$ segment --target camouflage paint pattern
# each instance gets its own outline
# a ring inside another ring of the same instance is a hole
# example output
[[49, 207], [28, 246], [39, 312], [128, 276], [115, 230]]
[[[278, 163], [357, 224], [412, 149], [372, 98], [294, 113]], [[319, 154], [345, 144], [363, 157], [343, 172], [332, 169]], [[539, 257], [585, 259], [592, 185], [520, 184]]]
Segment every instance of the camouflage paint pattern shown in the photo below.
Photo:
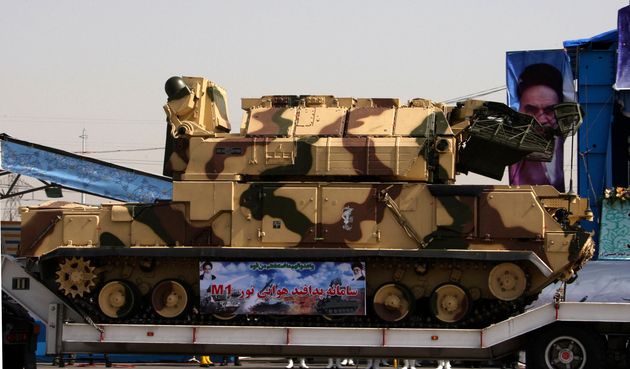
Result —
[[[454, 111], [425, 99], [414, 99], [402, 107], [397, 99], [338, 98], [324, 95], [282, 95], [243, 99], [244, 119], [240, 134], [226, 133], [225, 91], [206, 79], [185, 77], [192, 94], [168, 102], [165, 109], [169, 123], [164, 173], [173, 176], [173, 201], [150, 204], [104, 204], [99, 207], [54, 204], [22, 208], [23, 235], [20, 256], [41, 257], [59, 248], [187, 248], [210, 249], [233, 248], [278, 248], [277, 257], [282, 259], [282, 248], [381, 250], [417, 250], [417, 257], [393, 268], [384, 265], [382, 273], [372, 271], [367, 290], [394, 280], [407, 286], [415, 298], [426, 297], [443, 281], [456, 281], [477, 298], [493, 298], [488, 288], [488, 264], [481, 262], [455, 261], [446, 257], [431, 264], [434, 272], [424, 278], [422, 252], [465, 250], [488, 254], [484, 260], [491, 261], [508, 251], [524, 251], [534, 256], [519, 263], [529, 278], [527, 294], [534, 296], [545, 286], [559, 278], [568, 279], [592, 256], [592, 240], [576, 224], [589, 216], [587, 200], [561, 194], [550, 186], [453, 186], [462, 148], [471, 134], [467, 128], [474, 124], [476, 117], [501, 116], [501, 108], [491, 111], [482, 102], [467, 102]], [[112, 268], [104, 279], [110, 280], [121, 275]], [[379, 268], [381, 261], [369, 261], [368, 268]], [[194, 273], [179, 279], [195, 280]], [[165, 266], [160, 272], [169, 275]]]

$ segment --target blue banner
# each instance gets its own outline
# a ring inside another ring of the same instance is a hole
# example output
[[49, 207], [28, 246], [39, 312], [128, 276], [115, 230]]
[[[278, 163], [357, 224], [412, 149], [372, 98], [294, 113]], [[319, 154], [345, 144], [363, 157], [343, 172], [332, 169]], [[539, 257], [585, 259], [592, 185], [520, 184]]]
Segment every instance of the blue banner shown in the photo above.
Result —
[[630, 90], [630, 6], [626, 6], [618, 11], [618, 55], [617, 70], [615, 88], [618, 90]]
[[169, 178], [154, 175], [66, 152], [2, 136], [0, 140], [0, 167], [8, 171], [60, 185], [63, 187], [116, 200], [130, 202], [143, 202], [150, 203], [156, 200], [167, 200], [172, 198], [172, 183]]
[[204, 260], [199, 263], [200, 281], [200, 307], [203, 314], [229, 315], [236, 314], [259, 315], [365, 315], [365, 264], [361, 262], [298, 262], [294, 261], [264, 262], [249, 261], [245, 262], [233, 262]]

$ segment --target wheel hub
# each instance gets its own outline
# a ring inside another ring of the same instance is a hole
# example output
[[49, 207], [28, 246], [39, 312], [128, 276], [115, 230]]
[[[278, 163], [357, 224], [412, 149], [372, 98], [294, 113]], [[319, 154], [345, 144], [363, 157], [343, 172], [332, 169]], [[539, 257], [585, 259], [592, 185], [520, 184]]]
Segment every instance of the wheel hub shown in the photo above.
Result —
[[399, 297], [395, 295], [391, 294], [390, 296], [389, 294], [385, 300], [385, 305], [388, 309], [392, 310], [396, 310], [400, 308], [401, 302]]
[[564, 364], [568, 364], [572, 362], [574, 358], [574, 356], [573, 352], [567, 349], [564, 349], [559, 352], [559, 358], [560, 362]]
[[515, 275], [507, 271], [505, 271], [503, 276], [498, 277], [498, 281], [501, 286], [502, 291], [512, 290], [515, 288], [517, 281], [518, 277]]
[[125, 298], [121, 291], [114, 291], [109, 297], [109, 302], [112, 307], [119, 307], [123, 306], [125, 302]]
[[441, 303], [442, 309], [443, 309], [448, 312], [452, 313], [456, 311], [459, 307], [459, 304], [457, 300], [457, 297], [452, 295], [447, 295], [446, 297], [445, 295]]
[[173, 307], [177, 306], [178, 302], [179, 302], [179, 298], [176, 293], [172, 292], [173, 293], [169, 294], [166, 300], [166, 306], [169, 307]]

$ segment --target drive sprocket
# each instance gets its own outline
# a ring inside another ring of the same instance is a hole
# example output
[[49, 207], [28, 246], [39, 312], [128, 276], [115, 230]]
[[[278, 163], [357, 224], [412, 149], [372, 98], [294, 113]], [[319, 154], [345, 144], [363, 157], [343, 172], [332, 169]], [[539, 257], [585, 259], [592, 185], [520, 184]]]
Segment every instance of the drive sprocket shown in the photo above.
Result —
[[77, 296], [82, 297], [85, 293], [89, 293], [96, 285], [95, 281], [97, 277], [94, 266], [92, 266], [90, 260], [85, 260], [81, 257], [73, 257], [71, 258], [66, 258], [61, 262], [59, 264], [59, 269], [56, 273], [56, 281], [58, 284], [59, 288], [64, 294], [73, 298]]

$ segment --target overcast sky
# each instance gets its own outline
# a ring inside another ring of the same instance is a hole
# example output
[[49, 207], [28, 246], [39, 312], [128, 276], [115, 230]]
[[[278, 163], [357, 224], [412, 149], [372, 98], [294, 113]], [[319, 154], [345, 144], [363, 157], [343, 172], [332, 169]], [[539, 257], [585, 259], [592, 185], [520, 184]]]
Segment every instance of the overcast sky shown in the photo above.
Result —
[[[164, 143], [164, 82], [172, 75], [204, 76], [227, 89], [232, 126], [238, 127], [241, 119], [240, 98], [274, 94], [332, 94], [337, 96], [414, 98], [422, 97], [440, 101], [499, 86], [505, 85], [505, 51], [561, 48], [563, 40], [589, 37], [616, 28], [617, 10], [628, 4], [628, 0], [430, 1], [126, 1], [59, 1], [4, 0], [0, 12], [0, 130], [14, 137], [70, 151], [80, 151], [82, 128], [87, 130], [87, 151], [162, 147]], [[97, 158], [155, 173], [161, 173], [162, 150], [142, 152], [92, 154]], [[505, 102], [505, 91], [486, 98]]]

